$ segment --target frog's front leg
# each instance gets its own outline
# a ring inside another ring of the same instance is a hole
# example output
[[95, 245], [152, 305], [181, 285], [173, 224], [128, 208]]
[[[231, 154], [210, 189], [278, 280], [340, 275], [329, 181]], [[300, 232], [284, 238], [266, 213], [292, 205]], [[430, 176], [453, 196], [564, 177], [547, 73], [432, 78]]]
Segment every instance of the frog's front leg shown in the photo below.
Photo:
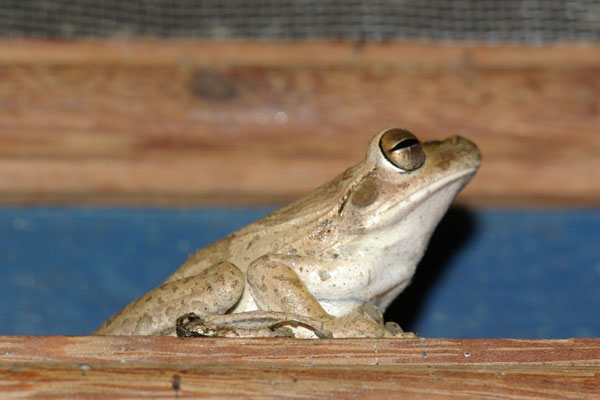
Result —
[[350, 337], [414, 337], [413, 333], [406, 333], [395, 323], [384, 324], [382, 312], [376, 306], [368, 303], [362, 305], [346, 315], [339, 317], [335, 317], [327, 313], [322, 307], [318, 301], [310, 292], [302, 280], [295, 271], [296, 269], [301, 271], [304, 263], [301, 258], [275, 255], [267, 255], [258, 259], [250, 265], [247, 274], [248, 283], [257, 304], [263, 310], [269, 310], [286, 314], [290, 319], [296, 314], [322, 323], [318, 329], [323, 332], [330, 332], [335, 338]]
[[261, 310], [279, 312], [294, 315], [299, 315], [324, 322], [334, 318], [326, 312], [318, 301], [310, 292], [302, 280], [291, 266], [301, 269], [302, 259], [295, 257], [287, 257], [274, 254], [261, 257], [254, 261], [249, 267], [247, 273], [247, 281], [256, 303]]
[[93, 334], [100, 335], [153, 335], [174, 334], [176, 320], [179, 316], [192, 312], [202, 316], [218, 314], [224, 314], [238, 302], [243, 293], [245, 284], [245, 278], [242, 272], [234, 265], [228, 262], [221, 262], [206, 269], [196, 275], [165, 283], [142, 296], [127, 306], [99, 327]]

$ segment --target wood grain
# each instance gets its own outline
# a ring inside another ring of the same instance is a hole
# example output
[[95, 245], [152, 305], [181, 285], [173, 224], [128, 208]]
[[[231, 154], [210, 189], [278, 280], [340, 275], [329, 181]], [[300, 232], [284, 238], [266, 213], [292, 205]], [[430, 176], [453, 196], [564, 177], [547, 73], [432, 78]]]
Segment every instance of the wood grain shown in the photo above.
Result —
[[242, 204], [286, 202], [307, 192], [360, 160], [370, 136], [388, 126], [405, 126], [425, 140], [461, 134], [477, 142], [483, 153], [482, 169], [458, 200], [464, 203], [494, 205], [600, 205], [600, 47], [569, 45], [534, 48], [509, 46], [489, 47], [463, 44], [377, 43], [283, 43], [117, 40], [66, 42], [23, 40], [0, 40], [0, 204], [66, 203], [71, 204]]
[[324, 340], [260, 339], [184, 339], [164, 337], [6, 337], [0, 337], [0, 392], [3, 398], [192, 398], [380, 398], [437, 399], [600, 399], [600, 339], [538, 340], [478, 339], [346, 339]]

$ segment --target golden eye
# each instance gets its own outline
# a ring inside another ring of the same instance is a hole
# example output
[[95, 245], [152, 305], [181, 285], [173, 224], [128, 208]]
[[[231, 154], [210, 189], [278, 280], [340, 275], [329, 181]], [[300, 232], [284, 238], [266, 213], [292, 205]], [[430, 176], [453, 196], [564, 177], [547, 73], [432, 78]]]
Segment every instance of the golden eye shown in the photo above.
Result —
[[410, 132], [406, 130], [398, 128], [393, 128], [386, 131], [382, 136], [380, 140], [380, 148], [387, 160], [397, 167], [405, 171], [412, 171], [422, 166], [425, 161], [425, 155], [423, 151], [422, 146], [418, 139]]

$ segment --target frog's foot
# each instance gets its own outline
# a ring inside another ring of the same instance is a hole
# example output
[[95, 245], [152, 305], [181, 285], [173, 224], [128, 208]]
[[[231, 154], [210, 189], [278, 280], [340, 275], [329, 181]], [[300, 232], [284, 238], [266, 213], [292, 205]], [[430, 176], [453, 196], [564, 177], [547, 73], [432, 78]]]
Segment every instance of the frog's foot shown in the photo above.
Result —
[[324, 323], [324, 327], [332, 332], [335, 338], [370, 337], [374, 338], [381, 337], [412, 338], [417, 337], [413, 332], [404, 332], [398, 324], [394, 322], [388, 322], [384, 324], [383, 315], [379, 308], [372, 304], [366, 303], [352, 312], [341, 317], [338, 317]]
[[313, 319], [288, 313], [268, 311], [255, 311], [251, 312], [218, 315], [209, 315], [203, 319], [192, 313], [181, 316], [176, 322], [176, 332], [178, 337], [268, 337], [329, 338], [333, 337], [331, 333], [323, 327], [323, 323]]
[[411, 332], [404, 332], [398, 324], [394, 322], [384, 323], [381, 311], [375, 306], [371, 304], [365, 304], [345, 316], [329, 319], [324, 322], [294, 314], [270, 311], [258, 311], [220, 315], [212, 315], [202, 318], [192, 313], [184, 315], [177, 319], [176, 334], [180, 337], [283, 337], [306, 338], [358, 338], [362, 337], [415, 338], [415, 334]]

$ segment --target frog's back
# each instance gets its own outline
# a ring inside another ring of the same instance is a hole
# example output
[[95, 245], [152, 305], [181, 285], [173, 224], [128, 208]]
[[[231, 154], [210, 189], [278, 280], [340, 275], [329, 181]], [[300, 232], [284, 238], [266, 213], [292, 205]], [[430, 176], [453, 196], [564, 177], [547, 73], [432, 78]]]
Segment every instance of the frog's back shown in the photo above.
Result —
[[222, 261], [229, 261], [236, 265], [241, 271], [245, 273], [249, 264], [255, 259], [263, 255], [271, 253], [288, 253], [292, 248], [294, 252], [305, 246], [295, 246], [294, 244], [307, 239], [314, 231], [319, 229], [322, 221], [336, 215], [339, 204], [339, 200], [347, 189], [348, 177], [351, 169], [294, 202], [248, 225], [218, 241], [193, 253], [165, 282], [183, 278], [195, 275], [207, 268]]

